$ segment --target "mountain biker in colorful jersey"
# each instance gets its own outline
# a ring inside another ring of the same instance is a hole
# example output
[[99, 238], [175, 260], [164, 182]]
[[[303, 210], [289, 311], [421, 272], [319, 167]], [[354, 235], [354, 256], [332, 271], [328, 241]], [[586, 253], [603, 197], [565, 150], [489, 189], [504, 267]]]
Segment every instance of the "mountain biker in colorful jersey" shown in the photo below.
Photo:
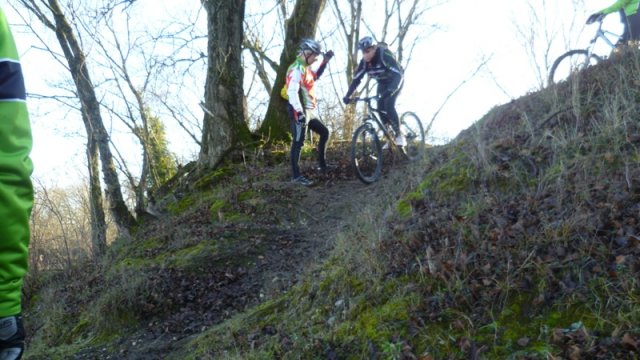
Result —
[[301, 151], [305, 138], [305, 128], [308, 119], [309, 129], [319, 134], [318, 153], [318, 163], [320, 171], [325, 172], [334, 167], [326, 164], [326, 146], [329, 136], [329, 130], [320, 120], [316, 112], [317, 102], [315, 90], [315, 82], [323, 73], [329, 60], [334, 56], [333, 51], [329, 51], [323, 55], [323, 59], [319, 67], [314, 71], [311, 66], [322, 52], [321, 44], [312, 39], [304, 39], [300, 44], [296, 60], [289, 66], [285, 79], [285, 84], [281, 91], [281, 96], [288, 101], [287, 108], [291, 123], [292, 140], [291, 151], [292, 181], [307, 186], [312, 185], [312, 182], [300, 173], [299, 162]]
[[361, 82], [365, 74], [372, 78], [376, 79], [377, 83], [378, 107], [385, 113], [388, 120], [383, 117], [384, 122], [389, 121], [397, 136], [396, 141], [397, 146], [406, 146], [406, 140], [399, 127], [399, 117], [394, 105], [402, 87], [403, 79], [403, 71], [393, 55], [384, 43], [374, 44], [373, 37], [367, 36], [358, 41], [358, 49], [362, 51], [363, 57], [358, 66], [355, 72], [354, 77], [343, 100], [346, 105], [351, 102], [351, 96]]
[[32, 138], [26, 103], [26, 94], [23, 75], [14, 39], [4, 13], [0, 7], [0, 359], [7, 360], [21, 359], [23, 353], [25, 336], [21, 313], [21, 296], [23, 280], [28, 264], [28, 245], [30, 236], [29, 217], [33, 202], [33, 191], [30, 177], [33, 168], [29, 156], [32, 146]]
[[587, 20], [587, 25], [603, 19], [607, 15], [614, 12], [619, 11], [621, 15], [621, 20], [624, 26], [624, 30], [622, 35], [617, 44], [625, 44], [630, 41], [640, 41], [640, 13], [639, 8], [640, 4], [640, 0], [618, 0], [610, 6], [591, 15]]

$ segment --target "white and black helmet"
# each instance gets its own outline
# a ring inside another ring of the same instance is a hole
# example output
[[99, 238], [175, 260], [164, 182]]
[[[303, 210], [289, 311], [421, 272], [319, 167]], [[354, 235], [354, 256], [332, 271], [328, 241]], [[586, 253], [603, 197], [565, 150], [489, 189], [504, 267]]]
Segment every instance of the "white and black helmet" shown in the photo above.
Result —
[[312, 39], [303, 39], [299, 47], [300, 51], [309, 51], [317, 55], [318, 55], [322, 53], [322, 47], [319, 42], [316, 41]]
[[374, 45], [374, 42], [372, 37], [370, 36], [366, 36], [359, 40], [358, 45], [358, 49], [362, 51]]

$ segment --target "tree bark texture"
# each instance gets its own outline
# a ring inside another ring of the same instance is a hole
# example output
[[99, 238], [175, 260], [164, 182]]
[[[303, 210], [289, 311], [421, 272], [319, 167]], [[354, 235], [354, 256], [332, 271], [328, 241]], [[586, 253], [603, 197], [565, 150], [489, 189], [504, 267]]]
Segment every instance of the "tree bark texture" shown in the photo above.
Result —
[[285, 82], [285, 78], [287, 69], [295, 59], [299, 45], [302, 39], [307, 38], [314, 38], [320, 17], [327, 0], [297, 0], [291, 17], [287, 20], [285, 40], [285, 44], [280, 59], [280, 63], [271, 93], [270, 100], [265, 118], [259, 130], [264, 137], [270, 140], [285, 140], [289, 138], [289, 121], [286, 109], [286, 101], [281, 97], [280, 92]]
[[104, 210], [104, 204], [99, 176], [99, 152], [96, 144], [90, 136], [87, 146], [87, 157], [89, 177], [89, 190], [91, 229], [91, 239], [93, 258], [100, 258], [106, 253], [107, 245], [107, 238], [106, 231], [107, 227]]
[[211, 168], [217, 166], [227, 152], [237, 145], [250, 140], [250, 134], [246, 121], [246, 109], [243, 99], [244, 95], [243, 86], [244, 73], [242, 63], [243, 24], [245, 9], [245, 0], [207, 0], [202, 2], [207, 12], [208, 32], [208, 63], [204, 99], [204, 108], [203, 135], [199, 161], [200, 167]]

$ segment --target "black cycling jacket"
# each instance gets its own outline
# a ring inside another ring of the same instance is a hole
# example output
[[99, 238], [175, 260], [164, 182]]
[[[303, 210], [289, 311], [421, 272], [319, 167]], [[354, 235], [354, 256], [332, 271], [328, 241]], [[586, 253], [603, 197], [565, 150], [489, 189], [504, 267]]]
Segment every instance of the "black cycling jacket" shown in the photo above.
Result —
[[393, 83], [400, 84], [403, 76], [403, 70], [395, 59], [391, 51], [380, 46], [378, 46], [375, 54], [370, 63], [366, 63], [363, 58], [359, 64], [354, 75], [354, 79], [349, 87], [346, 97], [350, 96], [360, 84], [365, 74], [372, 78], [376, 79], [380, 85]]

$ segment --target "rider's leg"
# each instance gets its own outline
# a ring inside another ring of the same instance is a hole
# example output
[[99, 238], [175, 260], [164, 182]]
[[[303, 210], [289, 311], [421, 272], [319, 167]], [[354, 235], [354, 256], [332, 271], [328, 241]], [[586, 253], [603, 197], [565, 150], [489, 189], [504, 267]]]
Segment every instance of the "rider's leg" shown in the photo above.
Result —
[[614, 53], [619, 53], [626, 45], [629, 40], [630, 40], [629, 23], [623, 9], [621, 9], [618, 11], [620, 18], [620, 22], [622, 23], [623, 27], [623, 31], [620, 37], [616, 43], [615, 46]]
[[296, 179], [300, 176], [299, 163], [301, 152], [302, 147], [304, 143], [305, 135], [305, 126], [301, 124], [296, 121], [294, 116], [293, 109], [289, 104], [288, 107], [288, 111], [290, 119], [291, 125], [292, 140], [290, 158], [292, 169], [292, 179]]
[[396, 100], [399, 94], [400, 90], [399, 86], [400, 79], [387, 84], [385, 83], [379, 83], [378, 88], [378, 95], [380, 96], [379, 103], [379, 108], [385, 112], [388, 119], [396, 135], [400, 135], [399, 118], [398, 114], [395, 107]]
[[317, 150], [318, 150], [318, 164], [321, 169], [327, 168], [326, 157], [326, 146], [329, 136], [329, 130], [318, 118], [314, 118], [309, 121], [309, 129], [317, 133], [320, 137]]
[[637, 43], [640, 39], [640, 10], [634, 14], [630, 16], [626, 17], [627, 26], [626, 27], [628, 30], [628, 39], [626, 40], [632, 41]]

